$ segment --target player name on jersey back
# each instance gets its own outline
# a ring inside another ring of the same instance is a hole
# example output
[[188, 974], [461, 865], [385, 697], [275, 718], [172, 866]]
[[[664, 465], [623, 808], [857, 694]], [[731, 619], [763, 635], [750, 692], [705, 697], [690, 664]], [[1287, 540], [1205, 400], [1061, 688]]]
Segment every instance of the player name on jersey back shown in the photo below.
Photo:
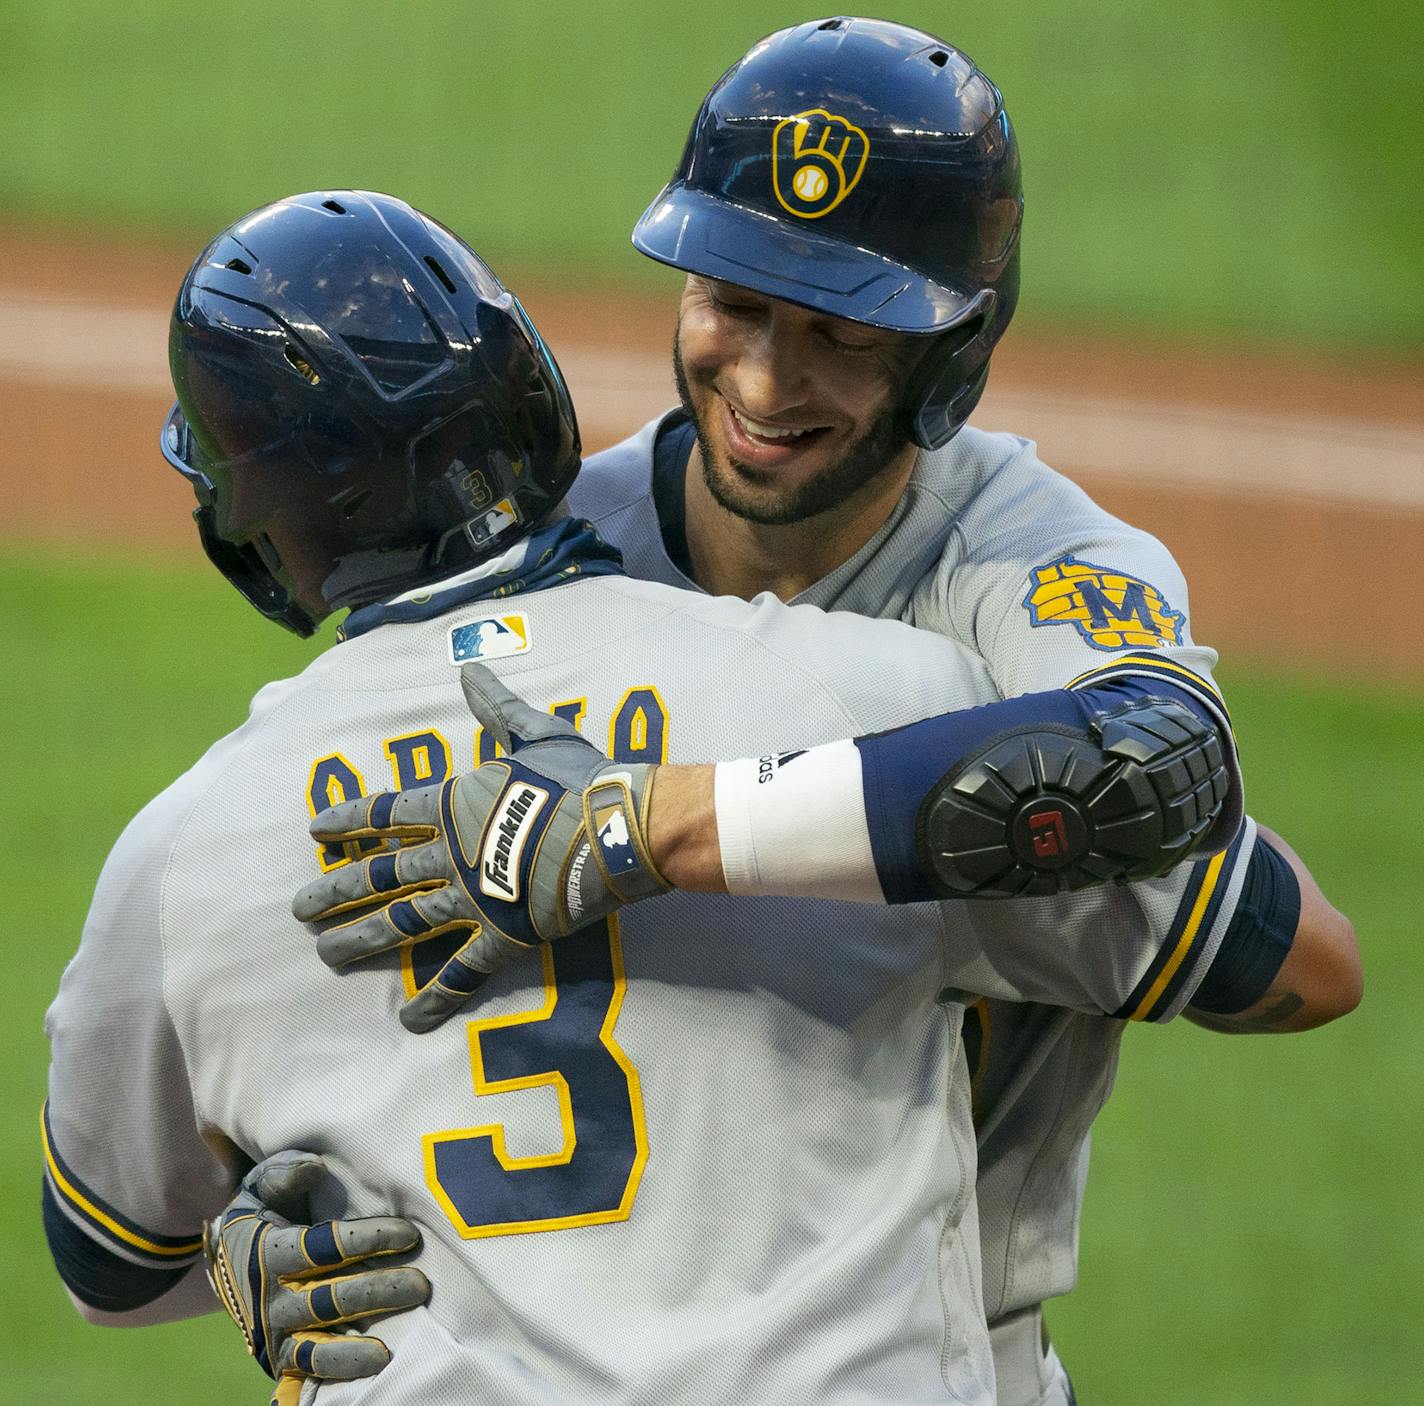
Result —
[[[335, 647], [298, 678], [263, 690], [249, 720], [138, 818], [112, 858], [84, 943], [54, 1013], [56, 1138], [91, 1191], [141, 1224], [166, 1223], [177, 1201], [210, 1214], [228, 1171], [212, 1153], [226, 1139], [254, 1158], [291, 1146], [321, 1151], [343, 1182], [343, 1197], [317, 1214], [405, 1214], [423, 1228], [421, 1265], [438, 1289], [428, 1306], [386, 1323], [393, 1364], [367, 1386], [323, 1386], [331, 1400], [658, 1400], [907, 1400], [991, 1400], [973, 1209], [973, 1143], [955, 1007], [937, 1004], [946, 964], [944, 927], [909, 910], [670, 894], [518, 960], [492, 980], [467, 1018], [418, 1038], [399, 1027], [396, 1006], [441, 963], [440, 937], [335, 976], [322, 967], [288, 903], [315, 868], [348, 863], [350, 854], [306, 838], [309, 815], [340, 798], [438, 781], [497, 752], [466, 711], [449, 659], [449, 620], [383, 626]], [[682, 595], [618, 578], [595, 578], [520, 599], [529, 649], [493, 661], [510, 686], [577, 725], [622, 761], [698, 760], [790, 750], [991, 697], [983, 668], [958, 651], [907, 650], [904, 627]], [[176, 1031], [171, 1068], [119, 1055], [153, 1084], [124, 1093], [125, 1123], [105, 1140], [113, 1041], [84, 1061], [89, 981], [114, 987], [108, 948], [133, 995], [122, 1036], [147, 1049], [144, 1025]], [[480, 884], [510, 895], [529, 824], [549, 798], [536, 786], [513, 789], [479, 847]], [[138, 1145], [138, 1128], [170, 1129]]]

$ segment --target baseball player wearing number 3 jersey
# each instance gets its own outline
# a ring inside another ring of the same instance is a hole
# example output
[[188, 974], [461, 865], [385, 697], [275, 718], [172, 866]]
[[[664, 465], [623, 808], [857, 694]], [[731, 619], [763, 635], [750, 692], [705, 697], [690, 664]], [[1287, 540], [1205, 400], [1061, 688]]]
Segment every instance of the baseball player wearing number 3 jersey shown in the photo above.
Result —
[[[703, 1400], [714, 1377], [733, 1395], [989, 1400], [992, 1386], [979, 1294], [967, 1094], [957, 1036], [962, 1010], [942, 989], [1006, 962], [948, 905], [934, 924], [901, 913], [667, 900], [511, 964], [486, 993], [481, 1023], [416, 1040], [387, 1017], [432, 971], [429, 944], [309, 999], [313, 955], [287, 906], [311, 871], [303, 811], [375, 781], [436, 779], [480, 756], [454, 666], [479, 656], [603, 737], [631, 773], [663, 760], [828, 740], [995, 697], [980, 663], [953, 645], [918, 650], [908, 628], [697, 595], [624, 579], [611, 552], [574, 518], [546, 522], [578, 464], [572, 415], [556, 368], [512, 299], [466, 247], [397, 200], [338, 191], [286, 201], [240, 222], [203, 252], [178, 295], [171, 352], [178, 396], [164, 450], [196, 487], [200, 533], [212, 559], [264, 613], [307, 633], [338, 600], [356, 606], [341, 643], [299, 678], [263, 690], [248, 721], [135, 818], [105, 864], [82, 945], [47, 1021], [55, 1055], [44, 1123], [46, 1222], [61, 1273], [90, 1313], [164, 1316], [205, 1303], [191, 1269], [197, 1228], [224, 1204], [244, 1166], [292, 1144], [318, 1149], [341, 1179], [351, 1220], [258, 1238], [252, 1195], [222, 1225], [249, 1252], [226, 1260], [215, 1282], [271, 1370], [339, 1376], [381, 1365], [384, 1349], [329, 1329], [423, 1299], [426, 1280], [408, 1267], [345, 1274], [353, 1258], [412, 1249], [442, 1290], [397, 1331], [399, 1358], [361, 1399], [547, 1401], [626, 1392], [636, 1399]], [[1034, 991], [1111, 1007], [1156, 950], [1149, 933], [1105, 963], [1083, 941], [1072, 973], [1032, 960], [1023, 975]], [[529, 792], [507, 806], [480, 872], [494, 893], [516, 899], [538, 845], [527, 830], [559, 809]], [[249, 1184], [258, 1198], [300, 1179], [300, 1165]], [[248, 1274], [273, 1283], [244, 1317]], [[327, 1331], [293, 1337], [286, 1330], [313, 1312]], [[1066, 901], [1039, 944], [1067, 924]]]

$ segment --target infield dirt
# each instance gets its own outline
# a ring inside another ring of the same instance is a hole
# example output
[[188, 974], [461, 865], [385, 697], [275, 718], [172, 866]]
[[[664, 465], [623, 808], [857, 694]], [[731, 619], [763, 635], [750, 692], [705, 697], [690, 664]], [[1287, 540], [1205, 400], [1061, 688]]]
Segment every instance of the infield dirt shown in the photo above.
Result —
[[[1106, 508], [1167, 542], [1191, 583], [1194, 634], [1231, 656], [1417, 685], [1424, 684], [1424, 381], [1420, 366], [1336, 364], [1215, 347], [1122, 342], [1082, 335], [1031, 334], [1016, 327], [996, 354], [992, 384], [974, 423], [1032, 436], [1046, 461], [1082, 484]], [[167, 311], [192, 250], [0, 227], [0, 486], [5, 504], [0, 536], [78, 549], [102, 541], [152, 552], [194, 552], [189, 489], [161, 464], [156, 437], [169, 401], [163, 339]], [[675, 319], [675, 281], [663, 300], [526, 285], [511, 279], [561, 360], [578, 406], [586, 450], [607, 446], [674, 401], [668, 353]]]

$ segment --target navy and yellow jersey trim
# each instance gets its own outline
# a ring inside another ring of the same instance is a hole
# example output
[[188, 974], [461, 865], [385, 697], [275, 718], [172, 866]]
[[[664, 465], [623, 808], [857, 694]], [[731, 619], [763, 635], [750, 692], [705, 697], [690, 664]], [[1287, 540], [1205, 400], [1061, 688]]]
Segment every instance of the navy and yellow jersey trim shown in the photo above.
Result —
[[155, 1267], [130, 1261], [88, 1235], [61, 1206], [52, 1179], [47, 1175], [42, 1178], [42, 1218], [46, 1239], [58, 1274], [75, 1297], [91, 1307], [109, 1313], [128, 1313], [153, 1302], [178, 1284], [195, 1266], [191, 1259], [174, 1266]]
[[1115, 678], [1138, 677], [1157, 678], [1195, 696], [1221, 720], [1234, 743], [1233, 727], [1229, 711], [1218, 689], [1204, 677], [1175, 660], [1152, 655], [1127, 654], [1089, 670], [1068, 681], [1064, 687], [1072, 691], [1101, 684]]
[[1202, 962], [1215, 952], [1217, 944], [1212, 938], [1219, 928], [1227, 895], [1239, 892], [1239, 871], [1254, 839], [1254, 825], [1242, 825], [1231, 845], [1219, 854], [1191, 866], [1189, 878], [1170, 927], [1158, 953], [1125, 1003], [1111, 1014], [1118, 1019], [1159, 1022], [1178, 1010], [1181, 994], [1191, 979], [1206, 974]]
[[59, 1204], [97, 1240], [116, 1249], [129, 1262], [156, 1267], [173, 1268], [197, 1256], [202, 1250], [201, 1233], [175, 1237], [151, 1231], [125, 1216], [87, 1187], [63, 1159], [55, 1146], [46, 1100], [41, 1113], [41, 1136], [48, 1182]]

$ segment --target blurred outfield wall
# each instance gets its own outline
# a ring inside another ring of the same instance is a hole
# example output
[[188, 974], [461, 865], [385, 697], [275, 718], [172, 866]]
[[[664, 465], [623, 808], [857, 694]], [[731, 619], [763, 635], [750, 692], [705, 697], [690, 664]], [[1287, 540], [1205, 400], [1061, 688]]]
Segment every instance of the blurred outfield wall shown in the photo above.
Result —
[[[453, 224], [505, 271], [578, 282], [643, 284], [657, 275], [626, 243], [632, 222], [672, 169], [699, 96], [733, 59], [772, 26], [826, 14], [824, 6], [724, 0], [713, 6], [555, 0], [327, 0], [192, 4], [190, 0], [62, 0], [7, 6], [0, 16], [0, 207], [5, 216], [198, 240], [253, 206], [298, 189], [350, 184], [396, 191]], [[1182, 0], [1168, 7], [1116, 0], [969, 5], [909, 0], [871, 11], [928, 28], [969, 51], [1001, 86], [1023, 142], [1028, 201], [1024, 322], [1216, 335], [1394, 357], [1424, 347], [1424, 147], [1415, 95], [1424, 11], [1389, 0], [1365, 0], [1347, 10], [1324, 0]]]

